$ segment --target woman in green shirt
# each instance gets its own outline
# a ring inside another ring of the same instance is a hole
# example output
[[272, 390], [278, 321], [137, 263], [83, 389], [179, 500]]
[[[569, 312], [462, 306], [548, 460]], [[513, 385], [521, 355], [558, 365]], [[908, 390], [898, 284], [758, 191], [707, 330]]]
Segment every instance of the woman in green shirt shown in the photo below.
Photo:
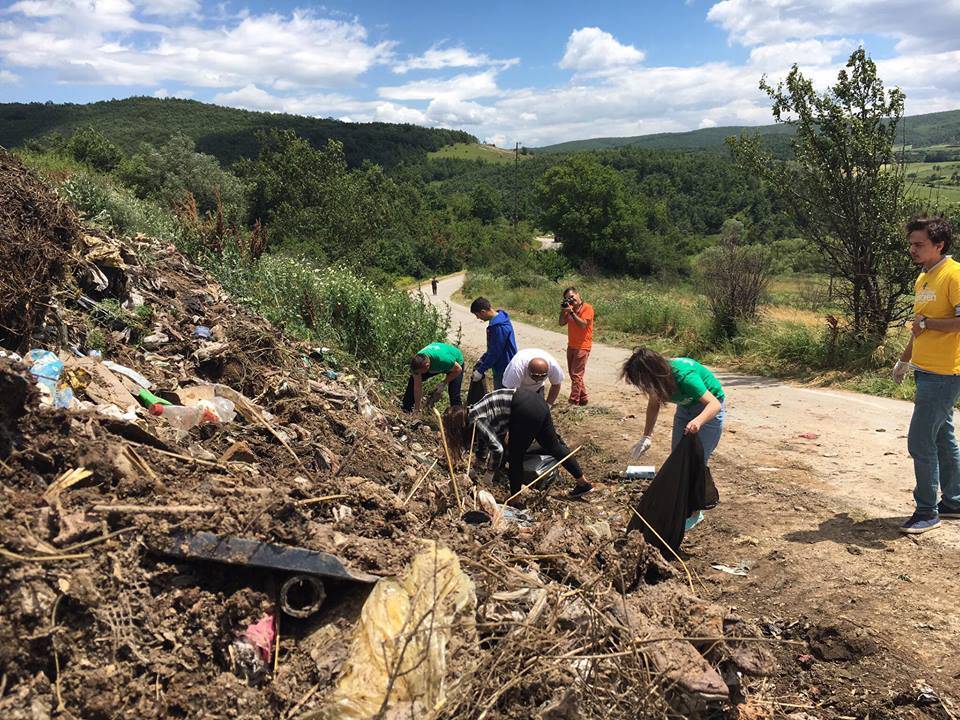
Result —
[[[644, 434], [643, 438], [633, 446], [631, 453], [634, 458], [639, 458], [649, 450], [652, 444], [652, 436], [662, 403], [675, 402], [677, 406], [674, 418], [671, 448], [675, 448], [685, 434], [699, 434], [706, 464], [719, 442], [723, 430], [725, 394], [719, 382], [710, 370], [690, 358], [668, 359], [648, 348], [637, 348], [623, 366], [621, 376], [626, 381], [642, 390], [648, 397]], [[703, 519], [702, 510], [687, 518], [686, 530], [690, 529]]]
[[671, 447], [675, 448], [685, 434], [698, 433], [704, 450], [704, 461], [708, 462], [720, 439], [723, 427], [725, 394], [719, 382], [710, 370], [694, 360], [687, 358], [667, 359], [649, 348], [637, 348], [623, 366], [621, 377], [644, 392], [648, 398], [644, 436], [632, 449], [633, 457], [638, 458], [647, 452], [652, 444], [652, 435], [662, 404], [669, 402], [676, 403]]

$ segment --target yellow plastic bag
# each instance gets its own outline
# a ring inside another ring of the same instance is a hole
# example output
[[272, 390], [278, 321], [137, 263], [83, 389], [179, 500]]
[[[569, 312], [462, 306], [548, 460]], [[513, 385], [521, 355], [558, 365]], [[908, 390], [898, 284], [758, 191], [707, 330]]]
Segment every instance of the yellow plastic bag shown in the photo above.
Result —
[[364, 604], [348, 657], [338, 683], [321, 716], [332, 720], [365, 720], [377, 714], [385, 704], [406, 718], [415, 717], [442, 706], [445, 701], [445, 678], [449, 659], [462, 650], [474, 651], [477, 643], [475, 621], [477, 604], [474, 583], [461, 569], [456, 554], [428, 540], [425, 550], [416, 556], [401, 578], [387, 578], [379, 581]]

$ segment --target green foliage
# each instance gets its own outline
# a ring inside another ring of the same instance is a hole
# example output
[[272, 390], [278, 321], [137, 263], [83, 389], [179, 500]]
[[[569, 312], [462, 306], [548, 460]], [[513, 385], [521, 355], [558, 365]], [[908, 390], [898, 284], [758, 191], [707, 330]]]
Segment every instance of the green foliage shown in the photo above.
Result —
[[261, 136], [261, 151], [257, 160], [240, 163], [238, 171], [251, 187], [250, 222], [261, 220], [268, 228], [275, 245], [295, 254], [305, 253], [322, 262], [346, 263], [356, 268], [375, 268], [388, 274], [423, 275], [429, 267], [447, 269], [455, 260], [434, 252], [434, 264], [423, 260], [420, 251], [437, 236], [436, 223], [421, 189], [411, 182], [397, 181], [386, 175], [379, 166], [368, 164], [352, 170], [347, 167], [342, 145], [331, 140], [325, 148], [317, 149], [291, 131], [272, 131]]
[[127, 189], [115, 187], [108, 178], [83, 170], [74, 173], [60, 185], [59, 190], [62, 196], [93, 223], [101, 225], [117, 233], [129, 235], [140, 233], [168, 241], [178, 241], [181, 236], [181, 227], [169, 211], [150, 201], [140, 199]]
[[644, 202], [640, 197], [628, 197], [621, 174], [592, 155], [575, 155], [549, 169], [538, 182], [538, 198], [541, 209], [540, 223], [543, 228], [554, 232], [557, 240], [563, 243], [563, 253], [576, 262], [602, 268], [607, 272], [640, 275], [676, 273], [684, 267], [681, 242], [670, 224], [665, 204]]
[[844, 309], [860, 342], [876, 345], [885, 338], [889, 327], [907, 317], [910, 308], [902, 299], [909, 291], [915, 271], [905, 250], [902, 224], [913, 208], [906, 200], [902, 168], [888, 168], [898, 125], [903, 113], [904, 95], [897, 89], [886, 93], [873, 62], [861, 48], [854, 52], [829, 93], [818, 94], [796, 66], [776, 89], [762, 80], [761, 87], [772, 97], [774, 118], [797, 129], [794, 144], [795, 163], [774, 161], [755, 139], [744, 137], [732, 143], [740, 162], [763, 177], [778, 193], [806, 237], [822, 251], [833, 274], [847, 281], [840, 286]]
[[491, 223], [502, 215], [502, 200], [498, 193], [487, 183], [480, 183], [474, 189], [470, 197], [472, 216], [487, 224]]
[[126, 99], [83, 104], [25, 103], [0, 104], [0, 145], [10, 148], [24, 145], [28, 140], [57, 132], [68, 136], [79, 127], [92, 126], [127, 153], [137, 152], [143, 142], [159, 147], [179, 133], [195, 141], [199, 152], [215, 156], [226, 167], [243, 158], [255, 158], [259, 148], [257, 133], [263, 130], [291, 130], [315, 147], [323, 147], [330, 139], [342, 143], [348, 164], [357, 168], [366, 160], [387, 168], [423, 161], [428, 153], [454, 143], [476, 143], [476, 138], [462, 131], [426, 128], [410, 124], [354, 123], [277, 113], [255, 112], [174, 98], [131, 97]]
[[76, 130], [67, 142], [65, 147], [66, 151], [78, 161], [89, 165], [93, 168], [100, 171], [109, 171], [115, 168], [123, 159], [123, 154], [119, 147], [108, 140], [102, 133], [90, 126], [85, 126]]
[[219, 197], [228, 217], [234, 220], [241, 220], [245, 209], [245, 189], [236, 176], [222, 169], [215, 157], [196, 152], [194, 140], [184, 135], [176, 134], [158, 148], [143, 143], [139, 151], [123, 162], [118, 169], [118, 177], [140, 197], [154, 200], [169, 208], [183, 202], [187, 193], [192, 194], [201, 213], [216, 211]]
[[380, 285], [358, 275], [345, 266], [319, 267], [308, 259], [268, 254], [252, 264], [233, 250], [226, 250], [222, 256], [206, 258], [206, 264], [237, 301], [250, 307], [278, 326], [298, 336], [329, 343], [351, 354], [365, 371], [395, 388], [403, 384], [408, 374], [410, 356], [429, 342], [446, 338], [451, 320], [426, 300], [390, 286]]

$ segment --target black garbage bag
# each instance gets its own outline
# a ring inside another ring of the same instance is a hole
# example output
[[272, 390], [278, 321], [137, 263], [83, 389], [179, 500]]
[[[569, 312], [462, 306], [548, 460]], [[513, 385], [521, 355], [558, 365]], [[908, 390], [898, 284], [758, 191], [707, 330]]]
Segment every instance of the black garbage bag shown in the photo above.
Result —
[[[694, 512], [715, 507], [720, 499], [709, 469], [704, 462], [702, 444], [697, 434], [689, 434], [684, 437], [665, 462], [641, 497], [636, 510], [675, 552], [679, 550], [685, 531], [685, 521]], [[641, 530], [647, 542], [657, 547], [668, 559], [674, 557], [656, 535], [633, 513], [627, 531]]]
[[479, 381], [471, 381], [468, 389], [468, 393], [466, 403], [468, 406], [474, 404], [483, 398], [488, 392], [486, 382], [486, 377], [484, 374]]

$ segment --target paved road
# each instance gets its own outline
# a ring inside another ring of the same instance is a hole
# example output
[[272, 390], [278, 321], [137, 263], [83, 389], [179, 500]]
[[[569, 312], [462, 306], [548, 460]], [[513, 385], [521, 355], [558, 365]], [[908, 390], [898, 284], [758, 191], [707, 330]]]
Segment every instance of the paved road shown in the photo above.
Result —
[[[906, 432], [912, 411], [912, 403], [842, 391], [801, 387], [766, 378], [726, 372], [716, 373], [727, 393], [728, 430], [717, 451], [719, 457], [772, 474], [784, 468], [808, 468], [818, 481], [816, 490], [836, 499], [840, 508], [859, 510], [865, 518], [907, 516], [912, 510], [913, 469], [906, 448]], [[619, 367], [630, 353], [625, 349], [595, 343], [585, 377], [592, 402], [635, 417], [622, 420], [613, 431], [639, 438], [642, 433], [643, 396], [618, 380]], [[421, 289], [433, 303], [449, 305], [454, 325], [461, 324], [464, 346], [479, 353], [485, 348], [485, 324], [451, 299], [464, 282], [462, 273], [440, 280], [437, 297], [431, 296], [428, 282]], [[537, 347], [548, 351], [565, 366], [566, 335], [514, 321], [519, 347]], [[960, 545], [960, 523], [948, 524], [934, 535]], [[655, 445], [669, 442], [669, 417], [663, 417], [655, 434]], [[819, 437], [813, 441], [799, 437], [803, 433], [816, 433]]]

